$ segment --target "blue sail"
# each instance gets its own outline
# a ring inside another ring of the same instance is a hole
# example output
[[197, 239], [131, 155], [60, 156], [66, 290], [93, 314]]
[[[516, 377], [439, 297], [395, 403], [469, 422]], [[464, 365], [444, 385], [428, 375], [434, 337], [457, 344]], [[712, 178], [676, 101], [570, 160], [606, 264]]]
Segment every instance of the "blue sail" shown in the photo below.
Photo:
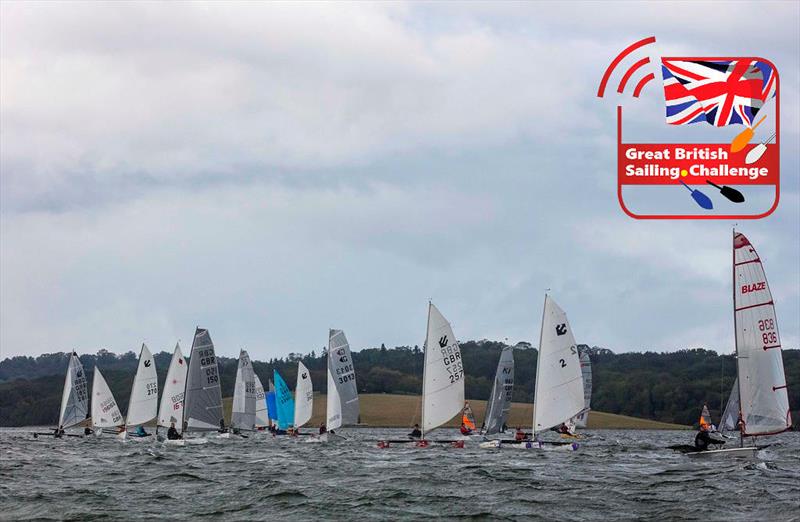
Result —
[[277, 413], [277, 408], [276, 395], [275, 391], [270, 391], [266, 396], [266, 400], [268, 412], [268, 417], [273, 421], [277, 421], [278, 416]]
[[277, 371], [278, 370], [274, 370], [274, 378], [276, 398], [278, 429], [285, 430], [294, 425], [294, 400], [291, 392], [285, 382]]

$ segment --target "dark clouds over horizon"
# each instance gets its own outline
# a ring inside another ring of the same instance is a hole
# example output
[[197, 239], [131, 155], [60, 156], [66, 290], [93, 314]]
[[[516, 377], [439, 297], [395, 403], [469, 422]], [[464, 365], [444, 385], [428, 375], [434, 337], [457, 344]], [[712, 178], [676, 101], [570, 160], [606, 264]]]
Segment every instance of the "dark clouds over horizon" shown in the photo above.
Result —
[[[762, 254], [775, 299], [784, 347], [797, 348], [800, 341], [800, 203], [797, 144], [800, 139], [798, 3], [740, 3], [722, 13], [718, 4], [691, 3], [695, 17], [716, 19], [703, 33], [685, 26], [682, 14], [667, 4], [624, 4], [624, 10], [597, 4], [424, 4], [2, 4], [0, 22], [0, 169], [0, 347], [3, 356], [64, 350], [133, 349], [145, 340], [155, 351], [190, 342], [195, 324], [209, 328], [221, 354], [232, 355], [245, 346], [256, 360], [325, 346], [329, 327], [344, 329], [354, 348], [423, 344], [427, 298], [432, 298], [462, 339], [537, 340], [545, 287], [569, 315], [579, 341], [620, 351], [701, 347], [732, 352], [729, 222], [637, 222], [624, 216], [616, 203], [613, 99], [598, 101], [595, 88], [610, 58], [633, 41], [655, 33], [658, 55], [696, 53], [767, 56], [779, 66], [782, 92], [782, 190], [780, 208], [769, 218], [737, 224]], [[663, 132], [662, 116], [637, 121], [632, 123], [654, 133]], [[770, 20], [744, 37], [732, 27], [752, 27], [756, 19]], [[654, 82], [644, 103], [664, 104]]]

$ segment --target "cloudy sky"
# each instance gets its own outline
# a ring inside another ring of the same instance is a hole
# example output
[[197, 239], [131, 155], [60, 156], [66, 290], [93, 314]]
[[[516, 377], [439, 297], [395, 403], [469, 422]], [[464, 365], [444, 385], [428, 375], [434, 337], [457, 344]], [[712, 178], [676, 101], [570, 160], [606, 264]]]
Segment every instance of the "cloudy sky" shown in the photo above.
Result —
[[[730, 354], [733, 349], [730, 260], [732, 221], [637, 221], [624, 216], [616, 200], [614, 141], [616, 103], [637, 109], [629, 94], [596, 99], [597, 84], [608, 62], [627, 45], [650, 34], [658, 37], [650, 55], [761, 55], [775, 62], [782, 76], [782, 187], [780, 207], [769, 219], [739, 222], [764, 259], [777, 307], [784, 348], [800, 343], [800, 198], [798, 148], [800, 137], [800, 3], [691, 4], [691, 11], [668, 4], [532, 3], [229, 4], [197, 3], [88, 4], [3, 2], [0, 6], [0, 349], [3, 357], [72, 349], [125, 351], [145, 341], [154, 349], [170, 349], [179, 338], [187, 350], [196, 324], [209, 329], [220, 354], [233, 355], [244, 346], [258, 359], [325, 346], [328, 327], [344, 328], [354, 348], [424, 342], [427, 299], [433, 299], [462, 339], [537, 340], [545, 288], [568, 313], [578, 341], [622, 351], [703, 346]], [[643, 97], [635, 124], [654, 135], [664, 132], [662, 89], [654, 82]]]

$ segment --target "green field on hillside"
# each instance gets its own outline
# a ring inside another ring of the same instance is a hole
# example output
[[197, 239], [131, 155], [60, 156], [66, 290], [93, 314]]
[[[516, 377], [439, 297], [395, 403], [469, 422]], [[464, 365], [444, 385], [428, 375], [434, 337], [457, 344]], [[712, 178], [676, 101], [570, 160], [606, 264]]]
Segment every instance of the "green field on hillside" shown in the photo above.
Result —
[[[420, 421], [420, 396], [381, 394], [360, 394], [361, 424], [376, 427], [408, 427]], [[692, 427], [596, 411], [591, 411], [589, 415], [588, 429], [689, 429]], [[508, 425], [513, 426], [531, 427], [533, 410], [531, 404], [513, 403]], [[312, 420], [306, 425], [310, 428], [316, 427], [324, 421], [326, 406], [326, 395], [315, 394]], [[484, 416], [486, 401], [469, 401], [479, 425]], [[231, 398], [225, 398], [224, 403], [226, 421], [230, 418]], [[447, 426], [456, 427], [460, 426], [460, 419], [455, 418]]]

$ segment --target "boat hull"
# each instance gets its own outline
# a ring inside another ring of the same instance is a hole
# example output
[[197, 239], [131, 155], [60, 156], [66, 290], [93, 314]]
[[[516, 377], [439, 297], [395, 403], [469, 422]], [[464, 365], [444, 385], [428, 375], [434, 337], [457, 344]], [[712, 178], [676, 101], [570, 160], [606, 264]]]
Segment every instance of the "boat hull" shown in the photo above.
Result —
[[717, 450], [712, 450], [689, 452], [684, 454], [693, 458], [726, 458], [730, 457], [745, 458], [755, 458], [759, 448], [755, 447], [744, 447], [740, 448], [729, 448]]

